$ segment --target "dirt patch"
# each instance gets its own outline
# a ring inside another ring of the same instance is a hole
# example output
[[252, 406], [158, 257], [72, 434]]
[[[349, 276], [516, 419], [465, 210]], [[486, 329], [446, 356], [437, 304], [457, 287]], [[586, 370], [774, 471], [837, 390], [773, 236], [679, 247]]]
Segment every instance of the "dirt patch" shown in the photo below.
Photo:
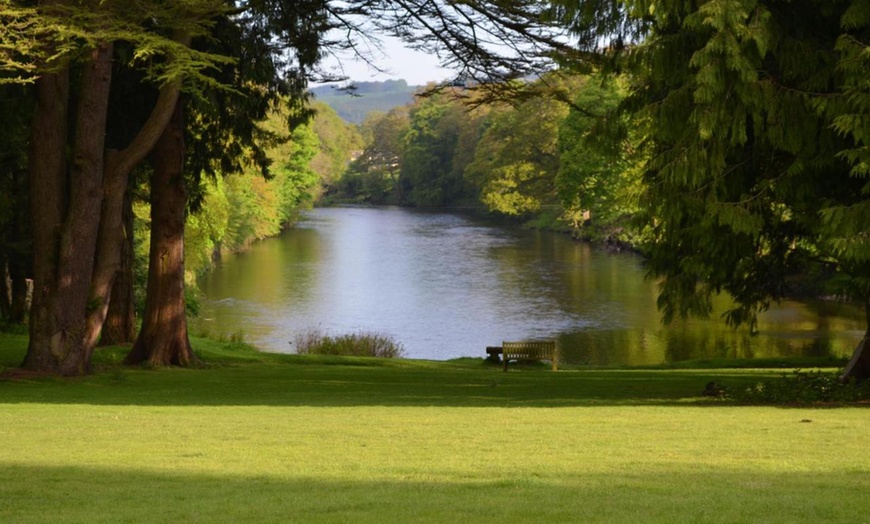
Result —
[[52, 376], [50, 372], [29, 370], [21, 368], [10, 368], [0, 372], [0, 380], [24, 380]]

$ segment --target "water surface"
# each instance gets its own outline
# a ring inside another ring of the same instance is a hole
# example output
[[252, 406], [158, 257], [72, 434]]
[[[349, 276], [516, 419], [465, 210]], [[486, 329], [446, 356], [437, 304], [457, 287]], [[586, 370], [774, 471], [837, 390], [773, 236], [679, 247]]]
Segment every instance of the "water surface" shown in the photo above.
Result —
[[721, 320], [694, 320], [663, 327], [655, 305], [656, 285], [645, 279], [639, 256], [603, 252], [559, 234], [508, 229], [463, 215], [390, 208], [328, 208], [313, 210], [298, 227], [255, 245], [250, 251], [226, 258], [198, 283], [205, 294], [202, 316], [194, 325], [213, 334], [244, 333], [246, 339], [266, 350], [292, 353], [295, 335], [314, 328], [335, 335], [365, 330], [391, 335], [404, 345], [407, 357], [442, 360], [465, 356], [485, 356], [485, 347], [513, 340], [558, 338], [567, 360], [578, 363], [642, 365], [699, 358], [850, 355], [863, 333], [862, 317], [857, 309], [835, 304], [785, 302], [761, 316], [758, 336], [727, 328]]

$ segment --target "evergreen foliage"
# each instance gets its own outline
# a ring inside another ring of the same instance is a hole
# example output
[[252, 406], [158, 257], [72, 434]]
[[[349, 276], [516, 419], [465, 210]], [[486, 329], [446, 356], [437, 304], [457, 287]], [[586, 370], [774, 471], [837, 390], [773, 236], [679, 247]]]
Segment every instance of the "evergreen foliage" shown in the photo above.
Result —
[[754, 323], [756, 313], [773, 301], [801, 289], [801, 275], [829, 276], [828, 284], [845, 283], [827, 291], [866, 302], [870, 296], [866, 283], [868, 260], [857, 243], [846, 241], [867, 236], [870, 221], [860, 219], [870, 187], [860, 173], [861, 130], [849, 117], [856, 113], [854, 85], [866, 83], [866, 75], [848, 67], [855, 54], [842, 52], [843, 41], [866, 41], [868, 24], [855, 19], [855, 2], [805, 2], [788, 4], [754, 1], [705, 2], [696, 9], [672, 7], [656, 11], [656, 21], [647, 40], [631, 52], [635, 75], [629, 107], [636, 107], [652, 157], [643, 167], [645, 182], [644, 207], [655, 234], [649, 248], [651, 273], [663, 277], [660, 301], [666, 320], [678, 315], [709, 313], [711, 295], [726, 290], [739, 304], [725, 316], [731, 324]]

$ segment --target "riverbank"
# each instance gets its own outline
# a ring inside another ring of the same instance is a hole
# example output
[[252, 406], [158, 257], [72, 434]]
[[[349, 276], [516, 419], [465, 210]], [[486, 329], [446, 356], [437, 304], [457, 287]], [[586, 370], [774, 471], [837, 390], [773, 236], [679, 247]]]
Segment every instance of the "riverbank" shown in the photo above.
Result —
[[[555, 373], [534, 366], [506, 373], [475, 360], [441, 362], [385, 359], [306, 357], [261, 353], [245, 345], [194, 339], [194, 347], [206, 364], [200, 369], [142, 369], [117, 365], [126, 348], [98, 349], [95, 374], [73, 380], [10, 374], [0, 380], [0, 522], [119, 522], [471, 522], [860, 522], [867, 509], [861, 504], [843, 504], [841, 500], [860, 500], [870, 485], [870, 462], [855, 436], [870, 432], [870, 421], [864, 408], [819, 409], [730, 406], [699, 394], [709, 379], [744, 385], [780, 373], [773, 370], [571, 370]], [[2, 335], [0, 339], [0, 366], [14, 366], [22, 357], [27, 337]]]

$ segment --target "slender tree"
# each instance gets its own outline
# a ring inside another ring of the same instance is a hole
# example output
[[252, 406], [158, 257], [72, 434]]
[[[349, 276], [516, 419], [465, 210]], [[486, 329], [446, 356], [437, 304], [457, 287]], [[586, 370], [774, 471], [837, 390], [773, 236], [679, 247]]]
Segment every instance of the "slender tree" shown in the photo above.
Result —
[[188, 339], [184, 290], [184, 230], [187, 193], [184, 172], [185, 149], [182, 103], [178, 100], [172, 118], [164, 129], [153, 151], [153, 165], [151, 180], [151, 238], [146, 302], [140, 333], [124, 362], [131, 364], [146, 362], [155, 365], [186, 365], [196, 360]]
[[[196, 192], [188, 202], [189, 189], [200, 187], [200, 177], [238, 172], [253, 164], [266, 176], [271, 176], [266, 147], [287, 138], [260, 125], [278, 105], [290, 106], [284, 113], [291, 128], [305, 121], [313, 114], [304, 105], [309, 70], [319, 59], [320, 38], [329, 27], [320, 15], [321, 2], [283, 2], [255, 1], [236, 11], [213, 17], [209, 36], [193, 43], [194, 48], [206, 53], [235, 58], [215, 70], [206, 85], [186, 104], [177, 108], [171, 125], [165, 131], [153, 153], [153, 173], [151, 183], [151, 237], [148, 279], [142, 328], [125, 362], [132, 364], [147, 362], [156, 365], [187, 365], [195, 360], [188, 337], [184, 291], [184, 229], [187, 210], [200, 204], [202, 195]], [[189, 123], [184, 123], [184, 113], [190, 114]]]

